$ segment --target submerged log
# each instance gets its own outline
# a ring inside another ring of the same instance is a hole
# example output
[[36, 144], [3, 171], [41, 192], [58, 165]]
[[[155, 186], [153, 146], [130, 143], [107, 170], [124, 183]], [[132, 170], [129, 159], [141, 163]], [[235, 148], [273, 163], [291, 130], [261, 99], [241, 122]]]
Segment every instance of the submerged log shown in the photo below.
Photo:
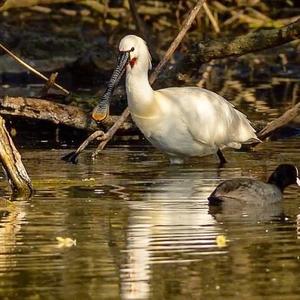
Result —
[[30, 196], [32, 190], [31, 181], [23, 164], [21, 158], [21, 156], [15, 146], [6, 128], [4, 119], [0, 115], [0, 161], [2, 164], [14, 194], [21, 195], [26, 195]]
[[191, 62], [208, 62], [213, 59], [224, 58], [231, 56], [240, 56], [249, 53], [275, 47], [292, 41], [300, 38], [300, 18], [295, 22], [280, 28], [260, 30], [236, 37], [223, 39], [219, 39], [202, 43], [199, 43], [196, 49], [192, 49], [184, 59], [184, 63]]
[[[90, 119], [90, 114], [78, 107], [56, 103], [54, 102], [37, 98], [13, 97], [8, 97], [0, 98], [0, 114], [5, 115], [18, 116], [38, 120], [42, 120], [51, 122], [55, 124], [69, 126], [74, 128], [91, 132], [99, 129], [96, 123]], [[137, 133], [137, 128], [133, 123], [129, 122], [125, 122], [121, 128], [121, 133]], [[105, 128], [110, 127], [117, 121], [118, 117], [115, 116], [110, 116], [100, 124]]]

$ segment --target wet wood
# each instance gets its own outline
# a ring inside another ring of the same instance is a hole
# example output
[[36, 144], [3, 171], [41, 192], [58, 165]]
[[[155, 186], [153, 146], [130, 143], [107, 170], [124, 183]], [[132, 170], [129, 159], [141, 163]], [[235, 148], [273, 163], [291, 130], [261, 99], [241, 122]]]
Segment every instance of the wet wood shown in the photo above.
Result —
[[[56, 103], [55, 102], [36, 98], [14, 97], [8, 97], [0, 98], [0, 114], [5, 115], [18, 116], [38, 120], [48, 121], [55, 124], [69, 126], [76, 129], [89, 131], [94, 131], [99, 129], [98, 125], [91, 119], [90, 114], [78, 107]], [[138, 128], [131, 122], [122, 123], [121, 132], [132, 133], [136, 133]], [[116, 116], [110, 116], [100, 124], [105, 128], [110, 127], [120, 118]]]
[[273, 133], [282, 127], [294, 120], [300, 113], [300, 102], [294, 106], [290, 109], [286, 111], [283, 115], [267, 124], [258, 134], [258, 136], [261, 140], [265, 139], [271, 135]]
[[62, 157], [62, 161], [63, 160], [67, 162], [72, 162], [73, 164], [77, 164], [79, 154], [88, 146], [90, 142], [96, 139], [99, 140], [103, 140], [107, 139], [106, 135], [103, 131], [99, 130], [97, 130], [92, 134], [80, 145], [76, 151], [73, 151]]
[[199, 44], [196, 50], [191, 50], [188, 55], [184, 60], [184, 63], [191, 62], [207, 62], [213, 59], [224, 58], [231, 56], [240, 56], [249, 53], [266, 49], [275, 47], [292, 41], [300, 38], [300, 17], [297, 21], [286, 26], [280, 28], [265, 30], [260, 30], [236, 37], [225, 39], [219, 39]]
[[23, 164], [21, 158], [21, 156], [15, 146], [6, 128], [4, 119], [0, 115], [0, 161], [7, 176], [12, 189], [14, 194], [21, 195], [26, 195], [30, 196], [32, 192], [32, 188], [31, 181]]

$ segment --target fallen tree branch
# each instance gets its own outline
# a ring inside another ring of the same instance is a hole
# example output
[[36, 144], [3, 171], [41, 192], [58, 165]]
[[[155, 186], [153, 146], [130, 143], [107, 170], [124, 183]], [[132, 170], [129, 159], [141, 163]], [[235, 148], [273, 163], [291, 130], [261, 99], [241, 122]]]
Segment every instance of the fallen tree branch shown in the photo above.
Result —
[[[99, 129], [96, 123], [90, 118], [90, 114], [81, 109], [81, 108], [69, 105], [65, 105], [46, 100], [35, 98], [13, 97], [8, 97], [0, 98], [0, 114], [5, 115], [26, 117], [31, 119], [47, 121], [61, 125], [69, 126], [74, 128], [91, 132]], [[109, 128], [118, 120], [119, 116], [110, 116], [101, 123], [104, 128]], [[124, 132], [137, 132], [136, 126], [130, 122], [125, 122], [120, 129]]]
[[224, 58], [231, 56], [240, 56], [248, 53], [262, 50], [275, 47], [292, 41], [300, 38], [300, 18], [295, 22], [280, 28], [264, 30], [260, 30], [243, 35], [232, 38], [220, 39], [210, 41], [203, 43], [199, 43], [196, 49], [191, 49], [187, 57], [186, 56], [180, 64], [191, 63], [208, 62], [213, 59]]
[[300, 102], [294, 106], [290, 109], [288, 110], [282, 115], [276, 119], [267, 124], [258, 134], [259, 139], [261, 139], [261, 140], [265, 139], [280, 128], [284, 126], [296, 118], [300, 113]]
[[30, 196], [32, 192], [32, 188], [30, 179], [23, 164], [21, 160], [21, 156], [15, 146], [6, 128], [4, 119], [0, 115], [0, 161], [7, 176], [11, 187], [14, 194], [20, 196]]

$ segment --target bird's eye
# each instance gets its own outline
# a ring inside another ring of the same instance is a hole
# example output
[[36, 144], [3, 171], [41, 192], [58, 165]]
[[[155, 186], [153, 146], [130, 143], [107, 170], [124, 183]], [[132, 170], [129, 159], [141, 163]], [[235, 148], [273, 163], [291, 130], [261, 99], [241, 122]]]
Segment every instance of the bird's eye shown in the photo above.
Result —
[[130, 50], [130, 52], [133, 52], [135, 49], [133, 46]]

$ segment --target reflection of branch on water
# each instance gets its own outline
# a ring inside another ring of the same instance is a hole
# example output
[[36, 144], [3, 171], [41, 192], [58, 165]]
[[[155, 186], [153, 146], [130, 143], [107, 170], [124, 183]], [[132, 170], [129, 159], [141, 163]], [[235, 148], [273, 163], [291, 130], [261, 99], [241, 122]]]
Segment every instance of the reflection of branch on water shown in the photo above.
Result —
[[6, 274], [6, 271], [11, 269], [15, 267], [16, 260], [11, 259], [11, 254], [14, 253], [16, 245], [18, 232], [21, 230], [21, 225], [24, 223], [26, 214], [25, 209], [27, 202], [21, 201], [11, 202], [0, 198], [0, 212], [7, 212], [7, 216], [0, 218], [0, 242], [1, 266], [1, 270], [0, 277]]
[[126, 192], [126, 188], [124, 186], [118, 185], [110, 185], [114, 188], [110, 190], [110, 192], [116, 194], [123, 200], [129, 200], [129, 194], [130, 193]]

